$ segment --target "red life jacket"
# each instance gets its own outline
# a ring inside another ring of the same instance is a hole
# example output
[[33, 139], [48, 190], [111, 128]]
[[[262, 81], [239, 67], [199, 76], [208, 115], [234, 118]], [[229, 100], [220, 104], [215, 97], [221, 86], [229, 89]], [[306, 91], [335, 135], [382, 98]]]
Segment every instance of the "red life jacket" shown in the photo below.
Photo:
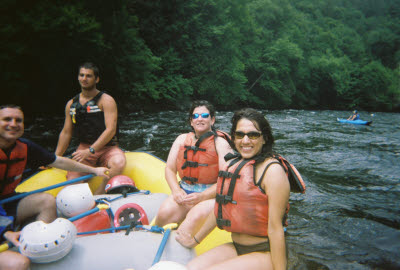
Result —
[[199, 183], [202, 184], [211, 184], [216, 183], [218, 177], [219, 167], [219, 161], [215, 143], [216, 135], [224, 138], [228, 140], [229, 139], [229, 135], [221, 131], [211, 131], [204, 134], [195, 142], [195, 137], [193, 132], [188, 133], [185, 139], [184, 144], [179, 150], [177, 160], [177, 167], [180, 178], [189, 184]]
[[217, 224], [219, 228], [231, 232], [241, 233], [258, 236], [268, 236], [268, 199], [267, 195], [263, 193], [255, 183], [254, 176], [254, 160], [244, 160], [240, 162], [236, 162], [233, 166], [228, 167], [226, 171], [221, 171], [218, 178], [217, 187], [216, 203], [214, 209], [214, 213], [217, 219]]
[[15, 146], [12, 150], [8, 158], [6, 154], [0, 148], [0, 175], [1, 195], [7, 195], [13, 193], [16, 187], [22, 179], [22, 175], [24, 171], [26, 165], [27, 159], [27, 151], [28, 153], [27, 145], [17, 140]]
[[[257, 183], [254, 178], [255, 172], [255, 160], [245, 160], [235, 159], [230, 164], [226, 170], [220, 172], [217, 184], [217, 188], [216, 201], [214, 209], [214, 213], [216, 217], [218, 227], [227, 231], [246, 234], [255, 236], [268, 237], [268, 197], [259, 185], [261, 181]], [[262, 179], [269, 166], [279, 162], [271, 162], [265, 168], [260, 180]], [[286, 225], [286, 216], [289, 209], [289, 204], [282, 224]]]

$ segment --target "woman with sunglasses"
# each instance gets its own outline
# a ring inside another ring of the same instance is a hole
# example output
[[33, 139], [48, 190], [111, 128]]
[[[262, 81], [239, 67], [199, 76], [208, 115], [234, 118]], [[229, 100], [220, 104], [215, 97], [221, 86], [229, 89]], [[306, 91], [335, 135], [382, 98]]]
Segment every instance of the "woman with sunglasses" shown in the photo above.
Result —
[[194, 247], [203, 239], [217, 226], [230, 232], [232, 237], [232, 243], [226, 243], [208, 251], [195, 258], [187, 265], [188, 269], [234, 269], [286, 269], [287, 265], [285, 238], [283, 225], [287, 211], [290, 189], [289, 181], [283, 168], [273, 156], [272, 148], [274, 141], [269, 123], [262, 114], [252, 109], [244, 109], [234, 113], [232, 120], [232, 126], [231, 133], [235, 148], [239, 154], [236, 158], [230, 160], [218, 179], [216, 201], [214, 208], [214, 213], [210, 214], [202, 227], [193, 237], [182, 232], [177, 236], [177, 240], [186, 247]]
[[[194, 101], [189, 112], [189, 122], [193, 131], [185, 134], [178, 136], [172, 146], [166, 163], [165, 176], [172, 193], [161, 205], [155, 220], [155, 225], [163, 226], [169, 223], [182, 223], [179, 227], [178, 231], [182, 231], [192, 235], [204, 221], [212, 210], [215, 202], [216, 186], [219, 171], [225, 164], [224, 156], [232, 151], [227, 139], [230, 140], [228, 134], [216, 130], [213, 126], [215, 122], [215, 109], [208, 101]], [[181, 180], [178, 184], [177, 173], [178, 172]]]

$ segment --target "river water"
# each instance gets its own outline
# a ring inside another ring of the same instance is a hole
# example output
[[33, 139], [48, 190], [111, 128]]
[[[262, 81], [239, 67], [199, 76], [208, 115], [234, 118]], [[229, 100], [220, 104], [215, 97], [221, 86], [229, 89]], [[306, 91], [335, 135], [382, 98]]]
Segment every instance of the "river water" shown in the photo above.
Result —
[[[325, 111], [281, 110], [283, 111], [263, 111], [272, 126], [276, 142], [275, 149], [297, 167], [306, 182], [307, 190], [305, 194], [291, 194], [291, 204], [287, 237], [289, 256], [289, 269], [400, 269], [400, 168], [399, 164], [400, 150], [400, 114], [360, 112], [362, 120], [373, 120], [371, 127], [337, 123], [336, 117], [347, 118], [350, 112]], [[133, 113], [122, 116], [120, 121], [121, 139], [121, 148], [130, 151], [148, 151], [166, 161], [171, 144], [179, 134], [189, 131], [185, 112], [166, 111], [155, 113]], [[63, 122], [62, 118], [27, 119], [25, 136], [53, 151]], [[216, 127], [229, 132], [232, 112], [217, 112]]]

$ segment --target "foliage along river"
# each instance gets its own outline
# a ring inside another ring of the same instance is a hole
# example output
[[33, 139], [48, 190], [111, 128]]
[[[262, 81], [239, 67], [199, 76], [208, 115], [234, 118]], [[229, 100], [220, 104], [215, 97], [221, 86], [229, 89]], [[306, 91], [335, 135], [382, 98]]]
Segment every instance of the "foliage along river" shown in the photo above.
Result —
[[[347, 118], [349, 112], [331, 111], [313, 111], [285, 110], [283, 111], [264, 111], [273, 129], [273, 133], [276, 139], [276, 150], [294, 164], [305, 178], [307, 189], [306, 194], [291, 194], [291, 204], [287, 237], [289, 253], [289, 269], [400, 269], [400, 168], [399, 164], [400, 148], [400, 114], [386, 113], [377, 113], [373, 116], [365, 112], [361, 112], [361, 119], [374, 121], [371, 126], [360, 126], [335, 122], [337, 117]], [[128, 151], [148, 151], [165, 160], [175, 138], [180, 134], [188, 131], [187, 114], [183, 112], [167, 111], [156, 113], [134, 113], [121, 117], [121, 147]], [[62, 118], [41, 119], [27, 119], [25, 136], [54, 151], [63, 120]], [[218, 112], [216, 127], [229, 132], [232, 112]]]

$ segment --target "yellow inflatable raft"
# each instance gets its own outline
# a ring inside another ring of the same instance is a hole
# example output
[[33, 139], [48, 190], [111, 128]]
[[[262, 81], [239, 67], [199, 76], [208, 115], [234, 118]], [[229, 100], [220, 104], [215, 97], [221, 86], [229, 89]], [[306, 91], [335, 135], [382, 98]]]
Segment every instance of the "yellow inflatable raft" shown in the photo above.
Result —
[[[138, 189], [143, 190], [148, 190], [154, 193], [161, 193], [170, 194], [170, 190], [164, 176], [165, 162], [152, 154], [145, 152], [126, 152], [127, 165], [123, 172], [123, 174], [133, 179]], [[28, 192], [66, 181], [66, 171], [53, 168], [39, 172], [18, 186], [16, 190], [18, 192]], [[230, 234], [217, 228], [210, 234], [195, 249], [197, 255], [201, 254], [210, 249], [224, 243], [231, 241]], [[96, 189], [101, 181], [101, 177], [94, 177], [88, 182], [92, 191]], [[63, 187], [59, 188], [47, 191], [47, 192], [56, 196]]]

